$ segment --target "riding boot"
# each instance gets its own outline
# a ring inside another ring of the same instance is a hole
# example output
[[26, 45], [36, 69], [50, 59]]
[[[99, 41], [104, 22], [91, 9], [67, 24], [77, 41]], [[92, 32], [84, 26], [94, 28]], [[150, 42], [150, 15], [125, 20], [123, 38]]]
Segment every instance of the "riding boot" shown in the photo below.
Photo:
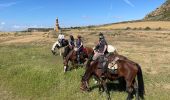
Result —
[[63, 41], [62, 40], [60, 41], [61, 47], [63, 47]]
[[102, 72], [102, 76], [100, 76], [104, 79], [106, 76], [107, 71], [108, 67], [108, 59], [107, 58], [103, 56], [102, 58], [101, 56], [101, 64]]
[[104, 80], [105, 78], [105, 74], [107, 73], [107, 69], [106, 62], [105, 60], [102, 64], [102, 72], [103, 70], [101, 78], [102, 77]]

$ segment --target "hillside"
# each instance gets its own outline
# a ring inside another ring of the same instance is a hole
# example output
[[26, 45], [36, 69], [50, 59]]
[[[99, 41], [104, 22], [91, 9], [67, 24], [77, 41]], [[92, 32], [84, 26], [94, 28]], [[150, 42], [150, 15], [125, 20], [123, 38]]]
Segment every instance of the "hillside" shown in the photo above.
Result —
[[144, 19], [144, 20], [155, 21], [170, 21], [170, 0], [167, 0], [166, 2], [159, 7], [154, 11], [147, 15], [146, 16]]
[[117, 29], [125, 29], [140, 30], [144, 30], [148, 27], [152, 29], [152, 30], [156, 30], [160, 28], [163, 30], [170, 30], [170, 22], [168, 21], [141, 21], [137, 22], [131, 22], [123, 23], [113, 24], [97, 27], [94, 29], [102, 29], [106, 30]]

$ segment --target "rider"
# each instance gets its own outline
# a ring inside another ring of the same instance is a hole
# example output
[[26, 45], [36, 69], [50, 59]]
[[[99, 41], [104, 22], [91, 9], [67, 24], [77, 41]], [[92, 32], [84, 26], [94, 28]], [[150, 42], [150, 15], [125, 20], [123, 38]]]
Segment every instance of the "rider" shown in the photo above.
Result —
[[93, 60], [95, 60], [100, 56], [105, 54], [107, 50], [107, 46], [108, 46], [104, 36], [103, 33], [100, 33], [99, 36], [99, 41], [94, 50], [94, 54], [95, 53], [93, 57]]
[[[108, 45], [102, 32], [101, 34], [100, 32], [99, 37], [99, 41], [95, 48], [94, 49], [94, 53], [91, 64], [92, 66], [95, 61], [96, 61], [98, 57], [106, 54], [107, 53], [107, 49]], [[102, 64], [103, 74], [104, 74], [106, 70], [105, 66], [106, 64], [105, 60], [104, 58], [102, 62], [104, 62]], [[103, 76], [102, 75], [102, 77], [103, 77]]]
[[74, 38], [73, 35], [70, 35], [69, 44], [69, 48], [72, 50], [75, 46], [74, 42]]
[[77, 38], [76, 42], [77, 52], [77, 58], [78, 64], [82, 63], [80, 61], [80, 55], [83, 50], [83, 45], [82, 40], [80, 35], [78, 35]]
[[65, 38], [63, 33], [59, 33], [58, 38], [58, 40], [62, 47], [63, 42]]

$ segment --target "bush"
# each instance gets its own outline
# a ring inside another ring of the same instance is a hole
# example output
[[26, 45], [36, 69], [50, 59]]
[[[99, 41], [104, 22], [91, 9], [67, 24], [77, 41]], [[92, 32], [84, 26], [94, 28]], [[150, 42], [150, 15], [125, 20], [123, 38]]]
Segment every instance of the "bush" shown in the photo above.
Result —
[[20, 33], [16, 32], [15, 31], [14, 36], [19, 36], [19, 34]]
[[142, 30], [142, 27], [139, 27], [138, 30]]
[[136, 26], [134, 29], [133, 27], [133, 30], [137, 30]]
[[163, 28], [159, 27], [157, 28], [155, 29], [157, 30], [161, 30]]
[[143, 30], [151, 30], [151, 28], [149, 27], [147, 27]]
[[125, 30], [130, 30], [131, 28], [130, 27], [126, 27]]

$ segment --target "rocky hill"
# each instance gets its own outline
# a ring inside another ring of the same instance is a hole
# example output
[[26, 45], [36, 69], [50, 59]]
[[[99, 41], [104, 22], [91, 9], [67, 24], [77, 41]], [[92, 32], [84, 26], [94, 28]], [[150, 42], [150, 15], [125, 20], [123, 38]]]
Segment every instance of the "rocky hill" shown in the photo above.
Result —
[[167, 0], [167, 1], [154, 11], [147, 15], [146, 16], [144, 19], [144, 20], [155, 21], [170, 21], [170, 0]]

